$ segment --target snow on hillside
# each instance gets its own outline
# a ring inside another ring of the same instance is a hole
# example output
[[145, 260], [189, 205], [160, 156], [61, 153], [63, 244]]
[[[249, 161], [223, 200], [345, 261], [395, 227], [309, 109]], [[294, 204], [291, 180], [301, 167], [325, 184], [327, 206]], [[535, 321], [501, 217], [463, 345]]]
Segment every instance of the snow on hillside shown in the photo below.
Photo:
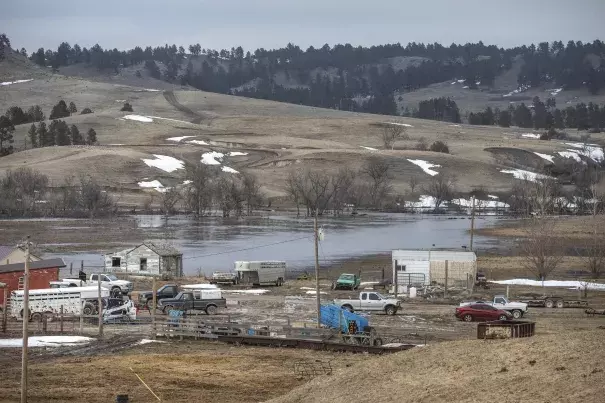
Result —
[[173, 157], [153, 154], [156, 159], [142, 159], [144, 163], [151, 167], [155, 167], [169, 173], [179, 169], [184, 169], [184, 162]]
[[439, 174], [440, 173], [431, 169], [432, 168], [437, 168], [441, 167], [441, 165], [429, 163], [429, 162], [422, 160], [420, 160], [408, 159], [408, 161], [418, 166], [426, 173], [432, 176]]
[[122, 119], [137, 121], [147, 123], [149, 123], [153, 122], [153, 119], [149, 117], [138, 115], [127, 115], [122, 117], [124, 118]]
[[33, 81], [33, 79], [27, 79], [23, 80], [18, 80], [10, 82], [0, 82], [0, 86], [5, 86], [15, 84], [23, 83]]
[[219, 165], [222, 163], [218, 160], [222, 160], [224, 156], [224, 154], [219, 152], [211, 151], [213, 152], [209, 152], [202, 154], [201, 162], [204, 164], [209, 165]]
[[545, 160], [549, 161], [550, 163], [554, 163], [554, 157], [550, 155], [537, 152], [533, 152], [540, 157]]
[[547, 176], [529, 171], [520, 169], [501, 169], [499, 172], [512, 174], [516, 179], [526, 180], [530, 181], [535, 182], [540, 179], [544, 179], [548, 178]]

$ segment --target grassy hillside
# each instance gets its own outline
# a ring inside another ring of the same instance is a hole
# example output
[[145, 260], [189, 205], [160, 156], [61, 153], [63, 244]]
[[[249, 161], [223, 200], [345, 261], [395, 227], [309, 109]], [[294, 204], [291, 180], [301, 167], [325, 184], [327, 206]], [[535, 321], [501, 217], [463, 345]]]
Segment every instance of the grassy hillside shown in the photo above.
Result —
[[[141, 78], [141, 86], [128, 85], [97, 75], [95, 81], [61, 75], [44, 70], [23, 59], [15, 58], [1, 65], [3, 80], [34, 79], [28, 82], [3, 86], [0, 91], [0, 109], [5, 110], [14, 104], [24, 108], [39, 104], [48, 116], [52, 106], [62, 99], [75, 102], [79, 109], [89, 106], [95, 113], [84, 115], [75, 114], [65, 119], [70, 124], [76, 124], [82, 133], [95, 128], [100, 146], [67, 146], [23, 150], [29, 124], [16, 126], [15, 147], [19, 152], [0, 159], [0, 174], [10, 169], [29, 167], [48, 174], [54, 185], [59, 186], [66, 176], [93, 175], [107, 188], [129, 194], [123, 199], [136, 204], [154, 190], [142, 190], [137, 182], [158, 180], [167, 187], [183, 182], [184, 168], [168, 172], [145, 164], [143, 159], [154, 159], [153, 154], [176, 158], [181, 161], [198, 162], [203, 153], [214, 151], [227, 153], [236, 151], [247, 155], [227, 156], [222, 164], [242, 172], [251, 172], [257, 175], [269, 197], [285, 195], [284, 181], [290, 171], [311, 168], [332, 172], [345, 165], [358, 169], [372, 156], [388, 161], [392, 168], [394, 191], [401, 194], [408, 192], [410, 177], [417, 177], [420, 183], [417, 190], [433, 178], [407, 159], [421, 160], [442, 166], [434, 169], [458, 177], [458, 190], [465, 193], [480, 185], [492, 192], [509, 191], [516, 180], [512, 175], [499, 171], [506, 168], [521, 168], [535, 171], [545, 163], [535, 152], [553, 155], [570, 147], [558, 141], [541, 141], [520, 136], [528, 130], [447, 124], [433, 121], [355, 113], [225, 95], [172, 86], [150, 78]], [[385, 150], [381, 139], [385, 122], [405, 123], [410, 140], [397, 141], [393, 150]], [[421, 138], [429, 144], [437, 140], [445, 141], [450, 147], [450, 154], [414, 150]], [[512, 155], [513, 165], [504, 166], [497, 152]], [[133, 104], [134, 112], [119, 112], [124, 101]], [[149, 117], [150, 122], [123, 119], [128, 115]], [[177, 142], [167, 139], [188, 136]], [[593, 140], [604, 139], [603, 135], [594, 135]]]

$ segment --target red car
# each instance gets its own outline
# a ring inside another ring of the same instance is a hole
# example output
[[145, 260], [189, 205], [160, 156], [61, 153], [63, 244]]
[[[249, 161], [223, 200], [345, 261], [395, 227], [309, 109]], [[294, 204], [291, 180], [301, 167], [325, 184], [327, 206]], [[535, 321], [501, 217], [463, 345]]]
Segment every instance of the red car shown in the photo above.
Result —
[[514, 318], [510, 313], [487, 304], [476, 303], [473, 304], [456, 308], [455, 316], [459, 319], [468, 322], [476, 320], [483, 321], [510, 320]]

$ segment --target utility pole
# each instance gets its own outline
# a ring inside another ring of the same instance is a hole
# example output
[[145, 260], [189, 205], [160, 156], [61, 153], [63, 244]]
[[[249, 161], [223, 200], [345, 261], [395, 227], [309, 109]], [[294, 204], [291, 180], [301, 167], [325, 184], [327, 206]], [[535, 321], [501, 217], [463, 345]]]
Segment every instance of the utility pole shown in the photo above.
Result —
[[103, 337], [103, 307], [102, 303], [101, 284], [101, 274], [97, 274], [98, 278], [98, 337], [101, 338]]
[[318, 229], [318, 219], [317, 206], [315, 206], [314, 223], [314, 240], [315, 262], [315, 269], [316, 287], [317, 321], [317, 327], [320, 328], [321, 326], [321, 320], [320, 322], [321, 316], [320, 312], [321, 306], [320, 296], [319, 275], [319, 267], [318, 244], [319, 240]]
[[23, 332], [22, 339], [23, 337], [22, 354], [22, 362], [21, 385], [21, 403], [27, 403], [28, 357], [28, 334], [29, 310], [29, 271], [30, 249], [30, 238], [28, 235], [26, 241], [26, 256], [24, 266], [23, 291], [24, 289], [23, 298]]
[[475, 202], [476, 200], [474, 195], [472, 198], [472, 213], [471, 222], [470, 241], [470, 250], [472, 253], [473, 249], [474, 232], [475, 220]]

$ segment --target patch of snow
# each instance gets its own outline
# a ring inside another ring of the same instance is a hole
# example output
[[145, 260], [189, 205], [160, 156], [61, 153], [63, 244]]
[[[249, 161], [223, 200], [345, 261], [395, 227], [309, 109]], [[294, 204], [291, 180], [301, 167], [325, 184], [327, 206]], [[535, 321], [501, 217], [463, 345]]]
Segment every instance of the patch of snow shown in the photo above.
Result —
[[384, 122], [387, 124], [402, 126], [407, 127], [413, 127], [412, 125], [404, 123], [392, 122]]
[[160, 192], [165, 192], [166, 188], [157, 180], [152, 180], [154, 181], [144, 181], [138, 182], [138, 185], [143, 188], [150, 188], [155, 189]]
[[434, 197], [426, 195], [421, 195], [418, 202], [405, 202], [406, 207], [412, 208], [413, 209], [430, 208], [434, 208], [435, 206], [436, 199]]
[[245, 152], [239, 152], [235, 151], [237, 152], [231, 152], [230, 151], [229, 156], [244, 156], [249, 154]]
[[452, 82], [451, 85], [455, 85], [456, 83], [457, 82]]
[[[495, 200], [483, 200], [475, 199], [475, 207], [480, 208], [500, 209], [510, 207], [507, 203]], [[472, 199], [464, 199], [460, 198], [458, 199], [453, 199], [451, 203], [461, 206], [461, 207], [472, 208], [473, 203]]]
[[179, 142], [183, 140], [184, 139], [194, 137], [196, 136], [181, 136], [179, 137], [172, 137], [167, 139], [168, 141], [172, 141]]
[[577, 162], [582, 162], [582, 160], [580, 156], [577, 152], [573, 151], [561, 151], [557, 153], [564, 158], [571, 158], [575, 160]]
[[461, 125], [455, 124], [452, 124], [448, 126], [452, 127], [461, 127]]
[[192, 181], [190, 180], [186, 180], [181, 184], [186, 185], [188, 185], [192, 183]]
[[559, 94], [563, 89], [564, 88], [557, 88], [559, 89], [554, 89], [550, 94], [553, 96], [555, 96]]
[[437, 164], [432, 164], [426, 161], [417, 159], [419, 160], [408, 159], [408, 161], [418, 166], [426, 173], [432, 176], [439, 174], [440, 173], [431, 169], [432, 168], [438, 168], [442, 166]]
[[[82, 336], [32, 336], [28, 338], [28, 347], [48, 347], [71, 346], [90, 342], [95, 339]], [[0, 348], [4, 347], [13, 348], [18, 348], [22, 347], [23, 341], [22, 337], [17, 339], [0, 339]]]
[[585, 156], [592, 159], [597, 162], [602, 162], [605, 158], [603, 148], [598, 145], [594, 144], [572, 143], [564, 143], [570, 146], [579, 149], [576, 152], [581, 155]]
[[218, 287], [217, 286], [213, 284], [203, 283], [198, 283], [200, 284], [195, 284], [183, 285], [182, 288], [191, 289], [218, 289]]
[[152, 92], [159, 92], [162, 90], [154, 89], [143, 89], [143, 91]]
[[228, 293], [244, 294], [257, 295], [261, 295], [270, 292], [269, 290], [263, 289], [253, 289], [241, 290], [230, 289], [226, 290], [223, 290], [223, 292]]
[[499, 172], [512, 174], [516, 179], [526, 180], [530, 181], [535, 182], [540, 179], [544, 179], [549, 178], [545, 175], [544, 175], [525, 170], [517, 169], [501, 169]]
[[377, 151], [377, 149], [375, 148], [364, 146], [360, 146], [360, 147], [365, 149], [368, 150], [373, 151]]
[[554, 156], [537, 152], [535, 152], [533, 153], [546, 160], [550, 162], [550, 163], [554, 163]]
[[213, 152], [209, 152], [202, 154], [201, 162], [204, 164], [209, 165], [220, 165], [220, 161], [216, 160], [221, 160], [224, 156], [224, 154], [219, 152], [211, 151]]
[[190, 144], [203, 145], [207, 145], [209, 144], [202, 140], [193, 140], [186, 142]]
[[24, 80], [18, 80], [10, 82], [2, 82], [1, 81], [0, 86], [5, 86], [15, 84], [23, 83], [33, 81], [33, 79], [26, 79]]
[[605, 291], [605, 284], [600, 283], [577, 281], [569, 281], [551, 280], [547, 280], [543, 282], [539, 280], [521, 279], [511, 279], [511, 280], [489, 281], [496, 284], [509, 285], [523, 285], [530, 286], [561, 287], [577, 289], [585, 289], [592, 290]]
[[123, 119], [132, 120], [146, 123], [150, 123], [154, 120], [150, 118], [145, 116], [137, 115], [127, 115], [123, 117]]
[[523, 92], [532, 87], [528, 85], [521, 85], [515, 90], [510, 92], [510, 93], [503, 95], [503, 97], [509, 97], [516, 94]]
[[240, 172], [232, 168], [227, 166], [224, 166], [220, 169], [224, 172], [233, 173], [238, 173]]
[[300, 290], [315, 290], [315, 288], [311, 287], [300, 287]]
[[463, 83], [466, 81], [463, 79], [459, 80], [456, 81], [459, 83]]
[[469, 86], [464, 86], [461, 88], [465, 89], [469, 89]]
[[184, 165], [184, 162], [175, 158], [169, 156], [159, 155], [154, 154], [155, 159], [142, 159], [144, 163], [151, 167], [155, 167], [169, 173], [179, 169], [183, 169]]
[[170, 118], [166, 118], [154, 116], [148, 116], [148, 118], [158, 119], [163, 120], [173, 121], [175, 122], [189, 124], [190, 122]]
[[143, 339], [136, 343], [136, 345], [143, 345], [153, 343], [166, 343], [166, 341], [158, 340], [147, 339]]
[[115, 101], [121, 103], [126, 102], [126, 100], [117, 100]]
[[[311, 291], [306, 291], [306, 294], [309, 295], [316, 295], [316, 291], [314, 290], [309, 290]], [[320, 295], [323, 294], [327, 294], [326, 292], [322, 291], [320, 291]]]
[[481, 81], [478, 81], [474, 84], [477, 85], [481, 85]]
[[525, 133], [521, 135], [521, 137], [537, 139], [540, 139], [541, 135], [540, 134], [530, 133]]
[[489, 198], [494, 199], [499, 199], [499, 197], [494, 195], [488, 195]]
[[126, 144], [106, 144], [109, 146], [123, 146]]

